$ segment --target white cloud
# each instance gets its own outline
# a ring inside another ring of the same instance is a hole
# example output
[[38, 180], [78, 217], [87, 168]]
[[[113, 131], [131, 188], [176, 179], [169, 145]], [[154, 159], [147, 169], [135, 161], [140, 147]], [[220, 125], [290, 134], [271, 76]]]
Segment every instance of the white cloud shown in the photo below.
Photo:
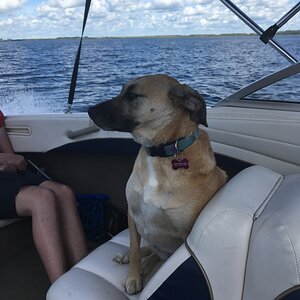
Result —
[[175, 10], [183, 6], [182, 1], [178, 0], [153, 0], [147, 3], [146, 2], [145, 8], [155, 10]]
[[37, 12], [40, 13], [44, 14], [44, 13], [48, 14], [47, 13], [58, 11], [58, 9], [49, 5], [45, 3], [42, 4], [37, 7]]
[[191, 6], [185, 7], [183, 11], [183, 14], [187, 16], [192, 16], [204, 14], [206, 13], [206, 10], [204, 6], [200, 5], [197, 5], [193, 7]]
[[9, 11], [21, 8], [25, 2], [27, 0], [1, 0], [0, 3], [0, 13], [4, 11]]
[[107, 13], [109, 9], [109, 6], [106, 0], [99, 0], [97, 1], [92, 1], [92, 6], [90, 10], [91, 10], [91, 16], [105, 16]]
[[0, 26], [10, 26], [14, 24], [14, 20], [11, 18], [10, 18], [0, 21]]
[[[218, 0], [92, 0], [90, 12], [85, 34], [91, 36], [113, 36], [179, 34], [247, 32], [252, 32], [245, 24], [236, 17]], [[0, 12], [6, 9], [6, 15], [2, 19], [0, 13], [0, 37], [14, 37], [18, 38], [35, 37], [73, 36], [80, 34], [84, 9], [84, 0], [43, 0], [33, 6], [32, 0], [0, 0]], [[235, 0], [236, 4], [258, 23], [261, 27], [266, 28], [277, 21], [291, 7], [296, 4], [297, 0]], [[284, 29], [300, 29], [299, 17], [295, 17], [293, 21], [288, 22]], [[23, 4], [24, 9], [14, 13], [9, 11], [16, 8]], [[24, 15], [23, 21], [16, 17]], [[7, 10], [10, 14], [7, 17]], [[20, 33], [16, 37], [16, 32]]]
[[39, 5], [37, 6], [36, 11], [40, 14], [49, 14], [53, 13], [62, 14], [67, 14], [71, 11], [69, 10], [75, 8], [84, 6], [85, 1], [83, 0], [48, 0], [47, 2], [43, 2]]
[[84, 6], [85, 2], [85, 0], [50, 0], [47, 2], [50, 7], [57, 8], [55, 7], [62, 8], [72, 8], [77, 7]]

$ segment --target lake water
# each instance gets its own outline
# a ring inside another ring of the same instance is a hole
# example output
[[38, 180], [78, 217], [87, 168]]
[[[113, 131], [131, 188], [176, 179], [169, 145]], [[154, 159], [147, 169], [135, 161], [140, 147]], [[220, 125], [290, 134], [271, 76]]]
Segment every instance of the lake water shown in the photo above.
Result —
[[[203, 94], [208, 104], [212, 105], [244, 86], [260, 78], [289, 65], [286, 60], [270, 47], [265, 45], [255, 36], [240, 36], [236, 37], [147, 38], [139, 38], [85, 39], [83, 45], [81, 63], [78, 77], [78, 81], [73, 108], [74, 112], [86, 111], [90, 105], [109, 99], [118, 93], [125, 82], [133, 78], [147, 74], [160, 73], [166, 73], [191, 86]], [[79, 40], [28, 40], [26, 41], [0, 42], [0, 108], [6, 114], [61, 112], [66, 109], [71, 75]], [[300, 90], [300, 76], [293, 76], [290, 86], [286, 80], [277, 87], [261, 92], [266, 99], [280, 98], [286, 100], [299, 100]], [[291, 36], [281, 36], [277, 38], [278, 42], [289, 50], [296, 58], [300, 58], [300, 34]]]

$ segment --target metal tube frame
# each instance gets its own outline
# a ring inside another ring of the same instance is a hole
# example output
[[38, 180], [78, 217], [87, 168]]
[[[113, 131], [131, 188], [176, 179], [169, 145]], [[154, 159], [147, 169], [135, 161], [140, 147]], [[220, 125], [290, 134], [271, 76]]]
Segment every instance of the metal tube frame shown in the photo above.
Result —
[[[248, 26], [257, 34], [260, 36], [263, 34], [264, 30], [248, 16], [241, 10], [232, 2], [229, 0], [219, 0], [229, 9], [240, 19]], [[271, 39], [267, 42], [286, 59], [292, 64], [294, 64], [298, 62], [299, 61], [295, 58], [281, 46], [276, 42], [272, 39]]]
[[288, 21], [296, 14], [300, 11], [300, 2], [297, 4], [288, 12], [277, 22], [276, 21], [276, 25], [280, 28], [281, 27]]

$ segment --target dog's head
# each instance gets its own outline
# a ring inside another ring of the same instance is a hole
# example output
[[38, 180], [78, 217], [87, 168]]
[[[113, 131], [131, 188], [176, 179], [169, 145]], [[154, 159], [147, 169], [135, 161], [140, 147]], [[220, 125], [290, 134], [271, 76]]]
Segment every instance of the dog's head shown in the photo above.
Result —
[[189, 86], [180, 84], [177, 80], [166, 75], [148, 75], [133, 80], [124, 85], [120, 94], [114, 98], [90, 108], [88, 112], [90, 117], [97, 126], [103, 129], [108, 130], [128, 132], [132, 132], [138, 128], [147, 127], [154, 130], [161, 128], [170, 123], [178, 116], [183, 113], [189, 114], [190, 118], [193, 122], [207, 126], [206, 115], [206, 106], [203, 97]]

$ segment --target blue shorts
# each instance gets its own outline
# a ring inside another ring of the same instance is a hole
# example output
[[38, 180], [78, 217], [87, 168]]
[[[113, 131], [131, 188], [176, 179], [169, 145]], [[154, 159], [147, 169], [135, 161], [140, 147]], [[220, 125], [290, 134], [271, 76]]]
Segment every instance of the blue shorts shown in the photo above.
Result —
[[31, 185], [37, 186], [48, 179], [40, 174], [36, 174], [29, 170], [25, 170], [17, 173], [4, 172], [0, 172], [0, 219], [14, 218], [19, 216], [17, 215], [15, 202], [16, 196], [22, 186]]

